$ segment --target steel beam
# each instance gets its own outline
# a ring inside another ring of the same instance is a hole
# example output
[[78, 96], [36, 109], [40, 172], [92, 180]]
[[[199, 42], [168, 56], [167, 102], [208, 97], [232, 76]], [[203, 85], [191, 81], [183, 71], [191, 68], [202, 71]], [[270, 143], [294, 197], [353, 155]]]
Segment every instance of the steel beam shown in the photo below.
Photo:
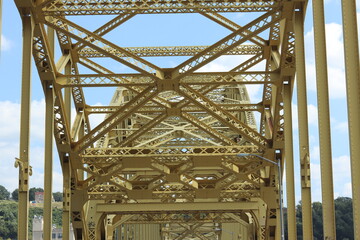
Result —
[[258, 201], [235, 203], [230, 202], [226, 203], [221, 203], [217, 202], [211, 203], [207, 202], [191, 203], [171, 203], [167, 204], [159, 203], [154, 203], [118, 204], [109, 204], [105, 203], [96, 205], [96, 211], [99, 213], [119, 213], [127, 215], [140, 214], [146, 212], [151, 213], [155, 213], [177, 212], [177, 213], [193, 211], [210, 212], [236, 212], [242, 210], [258, 210], [262, 205], [262, 200], [259, 199]]
[[63, 207], [62, 222], [63, 236], [63, 240], [70, 240], [70, 224], [71, 218], [70, 214], [71, 206], [71, 175], [70, 160], [68, 156], [60, 156], [60, 160], [62, 164], [63, 176]]
[[284, 115], [285, 123], [284, 121], [285, 145], [285, 159], [286, 185], [287, 207], [287, 213], [288, 235], [288, 240], [297, 240], [296, 220], [295, 197], [295, 184], [294, 171], [293, 148], [293, 138], [292, 115], [292, 88], [291, 83], [284, 86]]
[[333, 188], [333, 181], [331, 141], [330, 113], [329, 104], [328, 81], [327, 69], [326, 48], [325, 28], [324, 5], [323, 0], [312, 1], [313, 11], [314, 33], [315, 50], [316, 70], [317, 95], [318, 113], [319, 134], [320, 150], [321, 176], [322, 201], [323, 217], [324, 239], [332, 240], [336, 239], [335, 218], [335, 212]]
[[[63, 240], [70, 240], [70, 236], [71, 232], [70, 230], [71, 214], [71, 172], [70, 160], [71, 162], [70, 156], [62, 156], [61, 159], [62, 163], [63, 175], [63, 193], [65, 196], [63, 200], [64, 201], [63, 208], [63, 214], [62, 218], [63, 228]], [[64, 98], [64, 110], [67, 122], [66, 123], [67, 128], [70, 130], [71, 122], [71, 92], [69, 88], [65, 89]], [[70, 74], [72, 66], [71, 60], [65, 65], [65, 73]]]
[[354, 230], [354, 239], [356, 240], [360, 239], [360, 160], [360, 149], [358, 144], [360, 141], [360, 124], [359, 126], [360, 118], [360, 82], [359, 57], [358, 34], [357, 29], [356, 6], [355, 0], [342, 0], [342, 14], [343, 24], [344, 42], [345, 62], [346, 76], [347, 92], [348, 116], [349, 128], [350, 148], [352, 183], [353, 210]]
[[[246, 112], [252, 111], [256, 111], [260, 112], [264, 109], [263, 108], [260, 104], [249, 104], [236, 103], [232, 104], [218, 104], [218, 107], [219, 106], [227, 111], [231, 112], [235, 111], [240, 112], [248, 111]], [[122, 105], [118, 106], [87, 106], [84, 110], [89, 114], [107, 114], [112, 113], [119, 109]], [[145, 106], [136, 111], [138, 113], [152, 113], [156, 114], [163, 112], [163, 108], [155, 106]], [[191, 106], [187, 106], [183, 108], [182, 107], [182, 112], [206, 112], [201, 108], [193, 105]]]
[[[73, 75], [62, 75], [57, 78], [57, 84], [60, 86], [65, 88], [70, 87], [109, 87], [120, 86], [127, 87], [137, 86], [142, 87], [149, 86], [153, 86], [160, 81], [155, 81], [149, 77], [145, 77], [140, 74], [85, 74], [77, 75], [71, 74]], [[279, 75], [278, 72], [257, 71], [253, 72], [249, 71], [245, 72], [210, 72], [194, 73], [181, 79], [179, 83], [185, 83], [191, 85], [228, 85], [251, 84], [273, 84], [277, 81], [267, 79], [278, 79]]]
[[178, 147], [153, 147], [139, 148], [135, 147], [119, 148], [112, 148], [108, 149], [100, 148], [88, 148], [80, 155], [85, 161], [89, 158], [99, 159], [114, 158], [115, 161], [122, 157], [141, 157], [139, 156], [148, 157], [155, 157], [160, 155], [167, 156], [189, 156], [193, 155], [206, 156], [233, 156], [237, 154], [244, 153], [250, 153], [257, 154], [261, 155], [263, 153], [262, 149], [252, 145], [244, 146], [227, 146], [195, 147], [186, 147], [182, 146]]
[[19, 166], [19, 174], [18, 219], [18, 239], [28, 240], [28, 227], [29, 205], [29, 175], [31, 175], [31, 168], [29, 164], [30, 125], [31, 91], [31, 65], [32, 47], [33, 25], [31, 16], [22, 16], [23, 34], [22, 76], [21, 99], [21, 108], [20, 131], [20, 136], [19, 159], [16, 161], [15, 166]]
[[[53, 164], [53, 128], [54, 124], [53, 115], [53, 110], [54, 104], [52, 83], [45, 82], [43, 88], [44, 86], [45, 102], [45, 131], [44, 154], [44, 203], [43, 226], [43, 240], [52, 240], [52, 196]], [[47, 31], [49, 37], [50, 49], [51, 53], [54, 54], [55, 45], [54, 31], [50, 27]]]
[[214, 2], [210, 0], [196, 1], [192, 0], [186, 1], [173, 0], [169, 1], [162, 0], [155, 3], [150, 0], [144, 0], [140, 1], [136, 4], [127, 1], [125, 2], [117, 1], [109, 3], [109, 0], [100, 0], [102, 1], [93, 0], [89, 1], [85, 0], [78, 0], [74, 5], [74, 1], [52, 0], [48, 0], [40, 4], [38, 8], [42, 8], [45, 15], [95, 15], [131, 13], [141, 14], [168, 13], [191, 13], [198, 12], [199, 10], [215, 12], [256, 12], [269, 11], [279, 6], [281, 2], [277, 0], [273, 1], [262, 1], [258, 2], [238, 1], [235, 0]]
[[45, 111], [45, 150], [44, 157], [45, 155], [44, 178], [44, 227], [43, 236], [44, 240], [52, 240], [52, 187], [53, 173], [52, 175], [53, 167], [53, 122], [53, 92], [52, 85], [48, 84], [44, 89], [45, 95], [46, 110]]
[[301, 188], [302, 210], [303, 238], [309, 240], [313, 240], [312, 208], [311, 195], [310, 168], [309, 142], [308, 133], [308, 122], [307, 105], [306, 82], [305, 64], [304, 41], [304, 11], [295, 11], [295, 21], [294, 26], [296, 38], [295, 48], [296, 60], [297, 93], [298, 113], [299, 131], [299, 143], [301, 178]]
[[[124, 49], [139, 57], [149, 57], [172, 56], [193, 56], [199, 53], [210, 46], [160, 46], [158, 47], [125, 47]], [[260, 54], [263, 52], [263, 48], [259, 46], [255, 45], [241, 45], [233, 49], [228, 52], [224, 53], [224, 55], [251, 55]], [[87, 47], [78, 52], [80, 58], [93, 58], [108, 57], [104, 54], [94, 49]], [[124, 56], [119, 50], [115, 55]], [[214, 49], [214, 52], [219, 51], [219, 49]]]

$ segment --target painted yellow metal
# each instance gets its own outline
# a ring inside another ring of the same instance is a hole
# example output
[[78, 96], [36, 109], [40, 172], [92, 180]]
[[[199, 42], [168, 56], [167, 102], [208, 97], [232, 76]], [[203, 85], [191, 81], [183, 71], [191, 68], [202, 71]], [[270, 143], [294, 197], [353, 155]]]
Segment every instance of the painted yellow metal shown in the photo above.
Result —
[[[268, 159], [282, 165], [285, 158], [287, 181], [289, 239], [296, 239], [291, 102], [295, 76], [297, 76], [303, 221], [303, 237], [312, 240], [311, 196], [310, 191], [310, 165], [308, 135], [303, 24], [307, 1], [297, 0], [246, 1], [176, 0], [158, 1], [58, 0], [31, 1], [16, 0], [26, 31], [24, 42], [24, 87], [28, 89], [31, 44], [36, 66], [47, 98], [51, 97], [49, 91], [53, 91], [52, 111], [54, 119], [54, 136], [62, 167], [64, 184], [63, 239], [70, 239], [70, 222], [74, 225], [76, 239], [112, 239], [120, 236], [124, 239], [256, 239], [264, 240], [282, 239], [280, 185], [278, 178], [281, 174], [275, 165], [263, 160]], [[141, 14], [168, 14], [197, 14], [229, 30], [228, 35], [208, 46], [146, 46], [130, 47], [120, 46], [109, 33]], [[27, 197], [28, 184], [22, 185], [29, 175], [22, 170], [28, 168], [27, 150], [23, 151], [28, 145], [27, 132], [28, 121], [22, 120], [21, 152], [20, 157], [20, 198], [19, 239], [26, 239]], [[231, 70], [217, 72], [200, 71], [214, 60], [226, 55], [245, 55]], [[115, 90], [110, 104], [103, 106], [89, 105], [85, 99], [97, 97], [89, 94], [88, 88], [107, 89], [111, 88]], [[149, 57], [160, 58], [186, 56], [186, 60], [171, 68], [165, 68], [153, 63]], [[252, 102], [246, 88], [250, 84], [261, 85], [264, 94], [260, 102]], [[257, 12], [249, 22], [240, 25], [226, 13]], [[324, 168], [323, 185], [331, 181], [331, 164], [321, 164]], [[76, 20], [85, 17], [100, 26], [95, 30]], [[55, 57], [52, 32], [56, 32], [61, 56]], [[29, 110], [29, 97], [25, 92], [22, 114], [27, 115]], [[91, 117], [103, 114], [104, 118], [97, 126], [91, 126]], [[332, 238], [331, 227], [333, 222], [328, 221], [324, 233]], [[356, 73], [349, 73], [348, 85], [355, 84]], [[131, 73], [123, 73], [113, 65], [128, 67]], [[323, 204], [328, 214], [333, 210], [333, 204]], [[355, 42], [346, 42], [346, 50], [353, 49]], [[354, 93], [349, 101], [358, 101], [359, 97]], [[46, 184], [51, 182], [51, 174], [46, 174]], [[327, 99], [326, 94], [319, 92], [319, 99]], [[71, 118], [71, 106], [75, 107], [75, 117]], [[328, 118], [328, 113], [319, 112], [320, 117]], [[255, 119], [256, 114], [261, 115], [259, 125]], [[355, 186], [359, 185], [356, 176], [352, 178]], [[323, 40], [316, 36], [317, 47]], [[345, 30], [345, 34], [355, 34], [353, 30]], [[52, 232], [46, 225], [46, 237]], [[357, 131], [357, 127], [350, 124], [351, 131]], [[52, 207], [47, 196], [47, 210]], [[326, 199], [331, 200], [330, 186]], [[47, 140], [51, 128], [47, 123]], [[353, 161], [353, 170], [360, 165]], [[51, 193], [51, 187], [46, 185], [46, 191]], [[319, 7], [323, 2], [317, 1], [315, 6]], [[330, 132], [326, 125], [322, 131]], [[316, 27], [323, 25], [315, 20]], [[46, 173], [52, 168], [47, 164]], [[31, 20], [35, 23], [31, 32]], [[357, 119], [351, 115], [350, 122]]]
[[321, 180], [323, 217], [324, 239], [336, 239], [335, 220], [335, 211], [334, 202], [333, 185], [331, 139], [330, 116], [329, 104], [328, 81], [327, 70], [326, 49], [325, 28], [324, 5], [324, 1], [320, 0], [318, 1], [313, 1], [314, 38], [315, 46], [316, 71], [318, 114], [320, 148], [321, 174]]
[[306, 83], [305, 64], [304, 41], [304, 15], [303, 11], [297, 11], [295, 14], [295, 18], [294, 27], [296, 39], [295, 49], [296, 57], [296, 62], [297, 92], [298, 115], [299, 129], [299, 144], [300, 160], [301, 182], [302, 216], [303, 238], [309, 240], [313, 239], [312, 210], [311, 193], [310, 170], [310, 156], [308, 132], [308, 123], [307, 104]]
[[51, 85], [46, 85], [44, 90], [45, 94], [45, 101], [46, 105], [45, 114], [45, 152], [44, 156], [45, 158], [44, 163], [45, 161], [44, 170], [44, 213], [43, 217], [44, 221], [43, 226], [44, 231], [43, 232], [43, 238], [46, 240], [52, 240], [52, 202], [53, 198], [52, 194], [53, 166], [53, 130], [54, 126], [53, 113], [53, 89]]
[[360, 239], [360, 175], [358, 174], [360, 169], [360, 150], [358, 146], [358, 143], [360, 139], [360, 132], [359, 125], [360, 113], [359, 109], [360, 105], [360, 91], [359, 81], [360, 77], [359, 62], [359, 53], [356, 10], [356, 2], [353, 0], [345, 1], [347, 0], [342, 0], [342, 11], [343, 23], [344, 41], [345, 63], [346, 74], [347, 94], [348, 116], [349, 127], [350, 147], [351, 166], [352, 186], [353, 209], [354, 231], [354, 239]]
[[126, 240], [135, 239], [142, 239], [157, 240], [161, 240], [161, 233], [165, 230], [158, 224], [123, 224], [118, 229], [115, 234], [116, 239], [122, 239]]
[[[44, 160], [44, 193], [43, 228], [43, 239], [48, 240], [52, 240], [52, 203], [53, 197], [52, 193], [53, 173], [53, 132], [54, 128], [53, 103], [54, 102], [53, 95], [53, 90], [52, 85], [47, 83], [48, 84], [44, 84], [45, 104], [45, 127]], [[55, 52], [55, 32], [49, 28], [48, 31], [50, 50], [53, 55]]]
[[71, 218], [70, 220], [71, 214], [70, 216], [71, 202], [71, 173], [70, 160], [68, 156], [60, 156], [60, 161], [62, 162], [63, 178], [63, 210], [62, 219], [63, 239], [66, 240], [70, 240], [70, 224]]
[[[246, 1], [239, 1], [219, 2], [215, 4], [211, 1], [207, 0], [203, 1], [181, 1], [177, 0], [165, 1], [160, 1], [156, 4], [148, 4], [152, 2], [147, 0], [142, 0], [137, 4], [132, 4], [128, 2], [108, 2], [107, 0], [95, 1], [96, 0], [88, 1], [83, 0], [77, 1], [70, 1], [54, 0], [56, 1], [47, 0], [40, 5], [43, 9], [43, 13], [46, 15], [58, 15], [62, 14], [67, 15], [105, 15], [131, 13], [139, 14], [170, 13], [193, 13], [199, 11], [224, 12], [265, 12], [281, 6], [282, 2], [281, 0], [269, 1], [253, 1], [249, 3]], [[73, 2], [78, 2], [78, 4], [74, 6]]]
[[30, 144], [30, 120], [31, 88], [31, 56], [32, 52], [31, 45], [33, 25], [32, 18], [31, 16], [22, 16], [23, 30], [23, 51], [22, 78], [21, 101], [20, 140], [19, 159], [16, 159], [15, 166], [19, 167], [18, 210], [18, 238], [28, 240], [29, 194], [29, 177], [32, 171], [31, 169], [29, 156]]
[[288, 240], [297, 240], [296, 218], [295, 197], [295, 181], [294, 170], [293, 147], [293, 143], [292, 108], [292, 100], [291, 96], [292, 90], [292, 86], [290, 82], [284, 86], [284, 115], [285, 123], [284, 121], [285, 143], [285, 160], [286, 184], [287, 206], [287, 214], [288, 236]]
[[[159, 47], [125, 47], [124, 49], [140, 57], [150, 57], [173, 56], [193, 56], [205, 50], [208, 46], [161, 46]], [[241, 45], [225, 53], [224, 55], [251, 55], [258, 54], [263, 52], [263, 47], [256, 45]], [[79, 53], [79, 57], [84, 58], [95, 58], [106, 57], [106, 55], [101, 52], [96, 50], [89, 47], [84, 47]], [[121, 56], [125, 55], [119, 51], [115, 54]], [[215, 49], [214, 52], [218, 51], [220, 49]]]

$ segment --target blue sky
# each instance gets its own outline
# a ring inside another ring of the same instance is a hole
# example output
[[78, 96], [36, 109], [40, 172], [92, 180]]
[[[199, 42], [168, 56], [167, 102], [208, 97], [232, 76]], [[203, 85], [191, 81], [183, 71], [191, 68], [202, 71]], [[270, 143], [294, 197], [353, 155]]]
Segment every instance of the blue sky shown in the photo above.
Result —
[[[1, 184], [11, 191], [18, 187], [18, 170], [14, 168], [14, 160], [18, 155], [20, 107], [20, 97], [22, 34], [20, 17], [13, 1], [3, 1], [3, 25], [1, 47], [0, 74], [3, 87], [0, 90], [0, 166]], [[334, 188], [335, 196], [351, 196], [351, 185], [347, 121], [345, 80], [341, 18], [341, 5], [339, 0], [325, 0], [328, 53], [328, 64], [331, 105], [332, 146], [334, 173]], [[176, 17], [173, 18], [175, 22], [167, 21], [162, 16], [158, 16], [147, 24], [162, 25], [162, 28], [150, 28], [144, 27], [146, 33], [137, 31], [127, 32], [130, 27], [140, 26], [147, 20], [146, 16], [138, 16], [133, 19], [123, 28], [118, 31], [126, 32], [123, 38], [119, 38], [117, 43], [121, 46], [141, 46], [145, 35], [148, 45], [160, 46], [165, 45], [188, 45], [191, 40], [193, 45], [208, 45], [226, 35], [228, 31], [200, 16], [193, 16], [184, 20], [186, 24], [176, 25]], [[314, 55], [313, 50], [313, 38], [311, 1], [307, 10], [305, 31], [307, 75], [308, 89], [308, 101], [311, 156], [312, 182], [313, 201], [320, 201], [321, 197], [318, 131]], [[32, 104], [30, 164], [33, 168], [33, 175], [30, 179], [30, 187], [43, 187], [43, 148], [44, 98], [35, 67], [33, 68]], [[298, 148], [296, 91], [295, 89], [293, 102], [294, 116], [294, 152], [296, 171], [296, 199], [300, 201]], [[220, 71], [225, 70], [234, 64], [235, 57], [224, 57], [209, 64], [203, 70]], [[56, 160], [54, 166], [54, 191], [62, 191], [61, 171], [60, 163]], [[260, 87], [253, 87], [248, 91], [253, 99], [259, 99], [261, 95]], [[242, 14], [237, 14], [230, 17], [240, 22], [246, 21], [246, 16]], [[108, 104], [107, 99], [89, 99], [94, 104]], [[174, 23], [178, 31], [169, 32], [168, 30]], [[210, 23], [212, 27], [204, 28], [198, 27]], [[191, 37], [184, 37], [184, 33], [191, 31]], [[169, 61], [166, 66], [174, 66], [174, 62]], [[158, 29], [166, 29], [162, 31]]]

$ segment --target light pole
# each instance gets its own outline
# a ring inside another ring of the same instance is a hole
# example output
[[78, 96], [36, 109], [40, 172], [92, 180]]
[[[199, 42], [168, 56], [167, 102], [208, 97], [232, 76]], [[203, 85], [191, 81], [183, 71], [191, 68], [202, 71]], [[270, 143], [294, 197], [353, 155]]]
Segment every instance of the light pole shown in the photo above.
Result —
[[283, 203], [282, 184], [281, 164], [281, 162], [276, 162], [259, 155], [255, 154], [247, 153], [249, 154], [244, 153], [246, 154], [241, 154], [235, 155], [239, 157], [253, 156], [257, 157], [265, 161], [273, 164], [277, 166], [278, 170], [278, 174], [279, 190], [279, 196], [280, 200], [279, 204], [280, 212], [280, 226], [281, 236], [281, 240], [284, 240], [284, 226]]

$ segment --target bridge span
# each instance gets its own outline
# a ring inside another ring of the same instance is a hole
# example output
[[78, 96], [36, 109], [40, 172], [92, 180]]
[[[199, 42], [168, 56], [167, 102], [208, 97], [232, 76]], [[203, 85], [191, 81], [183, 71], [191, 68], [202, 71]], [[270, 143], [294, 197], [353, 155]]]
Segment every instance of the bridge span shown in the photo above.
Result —
[[[44, 239], [51, 239], [51, 208], [53, 149], [54, 137], [63, 175], [63, 239], [68, 240], [72, 233], [77, 240], [131, 240], [178, 240], [182, 239], [217, 240], [263, 240], [284, 239], [284, 225], [287, 224], [288, 239], [296, 239], [294, 163], [300, 165], [303, 239], [313, 240], [312, 225], [309, 142], [308, 131], [304, 45], [304, 19], [308, 0], [15, 0], [23, 25], [23, 48], [20, 155], [16, 162], [19, 169], [19, 212], [18, 239], [28, 240], [29, 185], [31, 170], [29, 155], [29, 133], [31, 66], [35, 62], [46, 100], [45, 153], [45, 167]], [[325, 239], [336, 239], [335, 226], [327, 67], [323, 0], [315, 0], [311, 2], [314, 18], [317, 91], [318, 97], [323, 214]], [[351, 155], [355, 239], [360, 239], [360, 130], [359, 57], [355, 0], [342, 0]], [[291, 102], [295, 86], [297, 94], [300, 162], [293, 161], [292, 110]], [[217, 59], [231, 59], [230, 69], [218, 69], [213, 62]], [[258, 86], [262, 92], [261, 100], [249, 99], [249, 89]], [[287, 222], [283, 218], [283, 194], [286, 190]], [[286, 189], [282, 188], [282, 177], [286, 175]], [[162, 24], [151, 24], [154, 19], [162, 19]], [[213, 32], [204, 33], [206, 29], [220, 29]], [[75, 230], [70, 233], [70, 222]], [[177, 35], [177, 31], [181, 32], [182, 40]]]

